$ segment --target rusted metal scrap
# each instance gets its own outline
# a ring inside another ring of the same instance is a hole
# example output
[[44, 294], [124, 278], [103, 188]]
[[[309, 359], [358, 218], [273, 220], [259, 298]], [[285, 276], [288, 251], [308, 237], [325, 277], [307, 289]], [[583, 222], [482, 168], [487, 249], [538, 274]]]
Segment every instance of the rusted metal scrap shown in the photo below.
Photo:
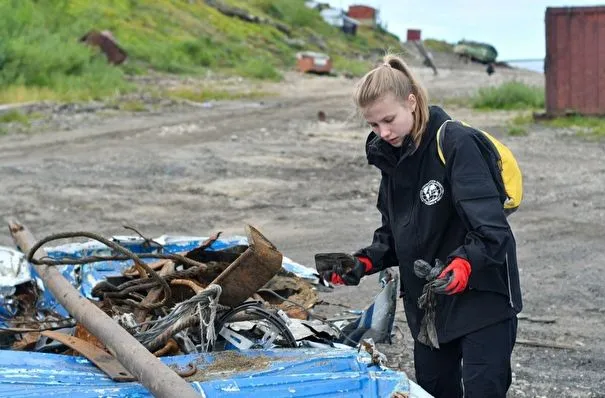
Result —
[[[219, 233], [213, 235], [199, 247], [183, 255], [197, 266], [192, 266], [184, 261], [160, 261], [146, 265], [145, 269], [152, 274], [162, 265], [159, 278], [148, 278], [146, 273], [132, 267], [124, 272], [125, 282], [114, 284], [106, 280], [100, 282], [93, 287], [92, 295], [101, 299], [104, 310], [117, 316], [132, 311], [129, 307], [134, 308], [134, 324], [125, 326], [132, 333], [151, 351], [161, 350], [173, 336], [190, 328], [203, 326], [210, 331], [211, 325], [200, 323], [198, 305], [209, 306], [213, 299], [200, 301], [195, 297], [205, 294], [206, 287], [214, 285], [221, 288], [220, 304], [226, 308], [233, 308], [252, 296], [281, 270], [282, 255], [269, 240], [253, 227], [248, 225], [246, 229], [249, 245], [219, 252], [205, 251], [218, 239]], [[160, 282], [169, 283], [171, 301], [165, 301], [158, 306], [151, 306], [161, 297]], [[173, 308], [170, 314], [165, 313], [169, 306]], [[184, 269], [175, 270], [175, 263]], [[139, 296], [141, 301], [132, 301]], [[161, 308], [165, 311], [157, 313]], [[204, 340], [200, 334], [199, 339]]]
[[154, 352], [155, 356], [159, 357], [167, 355], [172, 355], [177, 354], [180, 350], [177, 342], [172, 338], [170, 339], [169, 339], [165, 346]]
[[[35, 243], [28, 257], [33, 263], [48, 270], [54, 264], [85, 264], [100, 261], [117, 261], [134, 260], [134, 265], [122, 272], [122, 276], [99, 281], [92, 288], [91, 295], [99, 300], [88, 303], [109, 316], [142, 344], [150, 355], [160, 356], [222, 349], [232, 335], [244, 336], [249, 347], [269, 347], [274, 343], [278, 346], [296, 347], [296, 341], [287, 330], [287, 317], [309, 320], [310, 309], [317, 303], [317, 293], [310, 282], [282, 269], [282, 255], [273, 244], [254, 227], [246, 224], [247, 243], [216, 251], [210, 249], [221, 233], [213, 235], [197, 247], [185, 253], [165, 253], [161, 244], [152, 241], [159, 249], [150, 253], [131, 255], [115, 242], [105, 242], [96, 234], [83, 232], [78, 235], [98, 240], [119, 254], [105, 257], [100, 256], [38, 259], [34, 255], [35, 251], [52, 238], [69, 238], [77, 235], [67, 233], [54, 234]], [[105, 352], [114, 352], [104, 336], [95, 330], [94, 325], [86, 324], [80, 318], [70, 334]], [[35, 333], [21, 338], [22, 349], [30, 349], [35, 344], [41, 330], [30, 329]], [[243, 321], [251, 325], [251, 329], [238, 331], [237, 324]], [[141, 258], [155, 258], [159, 260], [147, 263], [142, 262]], [[215, 338], [224, 339], [218, 346], [214, 346]], [[232, 330], [228, 328], [226, 319], [236, 327]], [[67, 348], [63, 354], [78, 355]], [[53, 345], [56, 353], [62, 346]], [[33, 304], [29, 312], [36, 312]]]
[[93, 363], [114, 381], [132, 381], [137, 380], [122, 365], [119, 361], [106, 351], [80, 338], [54, 331], [43, 331], [42, 335], [61, 342], [75, 351], [81, 354]]
[[273, 244], [256, 229], [248, 224], [246, 227], [246, 234], [248, 238], [249, 246], [243, 254], [242, 254], [211, 283], [221, 286], [223, 290], [220, 300], [221, 304], [231, 307], [237, 306], [253, 295], [256, 291], [264, 285], [280, 271], [282, 267], [282, 255]]
[[28, 350], [32, 349], [40, 338], [40, 332], [27, 332], [22, 334], [21, 333], [21, 338], [14, 342], [11, 349], [20, 351], [23, 350]]
[[74, 331], [74, 337], [85, 341], [94, 346], [100, 348], [98, 349], [107, 350], [104, 344], [81, 324], [77, 324]]
[[286, 272], [280, 272], [258, 291], [258, 293], [262, 299], [271, 305], [284, 311], [291, 318], [306, 320], [309, 318], [309, 310], [314, 307], [318, 300], [318, 293], [311, 283]]
[[[162, 287], [157, 287], [150, 290], [145, 297], [141, 302], [142, 304], [146, 305], [152, 304], [158, 301], [161, 296], [162, 292]], [[174, 272], [175, 270], [175, 265], [173, 261], [169, 260], [163, 260], [164, 262], [163, 266], [159, 273], [160, 277], [164, 277]], [[139, 323], [143, 322], [147, 317], [149, 309], [145, 308], [137, 308], [134, 313], [135, 320]]]
[[[143, 240], [119, 237], [110, 240], [89, 232], [54, 234], [35, 243], [28, 231], [17, 223], [11, 223], [11, 232], [18, 247], [27, 252], [27, 267], [34, 266], [52, 300], [38, 291], [39, 280], [19, 285], [10, 291], [11, 311], [0, 327], [0, 346], [70, 355], [83, 355], [115, 381], [139, 380], [155, 397], [198, 396], [186, 382], [214, 379], [233, 369], [255, 370], [255, 360], [265, 366], [279, 357], [255, 356], [254, 360], [228, 361], [223, 364], [217, 355], [210, 365], [200, 363], [201, 355], [187, 365], [188, 359], [167, 358], [168, 367], [156, 357], [238, 350], [273, 350], [277, 348], [324, 347], [328, 350], [345, 339], [357, 344], [344, 327], [311, 312], [318, 301], [316, 273], [285, 259], [273, 244], [252, 226], [246, 226], [247, 241], [239, 238], [214, 245], [220, 234], [215, 234], [200, 245], [198, 239], [166, 237], [150, 240], [135, 230]], [[99, 241], [48, 249], [45, 257], [35, 254], [46, 242], [80, 236]], [[361, 346], [368, 350], [375, 365], [383, 367], [385, 360], [365, 334]], [[373, 305], [389, 314], [392, 309], [377, 299]], [[370, 326], [382, 330], [382, 318], [376, 320], [372, 317]], [[61, 274], [54, 265], [68, 265]], [[81, 296], [70, 283], [76, 285], [87, 297]], [[54, 333], [48, 329], [60, 327], [65, 329]], [[182, 248], [196, 246], [185, 253]], [[391, 297], [391, 291], [385, 288], [386, 296]], [[65, 319], [65, 309], [71, 317]]]
[[106, 55], [108, 62], [115, 65], [120, 65], [127, 59], [128, 55], [126, 51], [118, 45], [110, 31], [103, 31], [101, 32], [94, 30], [88, 32], [80, 38], [80, 42], [86, 43], [86, 44], [100, 48], [102, 52]]
[[[47, 265], [33, 265], [46, 286], [71, 315], [99, 338], [117, 358], [123, 366], [141, 382], [152, 394], [162, 397], [176, 396], [185, 397], [199, 397], [193, 388], [184, 381], [143, 346], [130, 334], [113, 321], [110, 317], [82, 296], [61, 274], [57, 269]], [[36, 240], [29, 230], [15, 220], [9, 223], [10, 232], [17, 246], [23, 251], [29, 253], [28, 259], [40, 259], [41, 255], [29, 251], [36, 248]], [[118, 245], [104, 239], [103, 243], [110, 247]], [[123, 248], [117, 249], [128, 254], [128, 250]]]

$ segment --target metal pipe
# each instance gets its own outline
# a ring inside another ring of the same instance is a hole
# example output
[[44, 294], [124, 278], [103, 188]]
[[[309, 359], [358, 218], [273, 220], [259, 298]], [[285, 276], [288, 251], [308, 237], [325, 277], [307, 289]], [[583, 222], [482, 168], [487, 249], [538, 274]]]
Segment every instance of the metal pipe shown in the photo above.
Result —
[[[187, 382], [177, 375], [174, 371], [164, 364], [110, 317], [79, 293], [62, 275], [55, 267], [44, 265], [34, 265], [45, 286], [72, 316], [102, 342], [125, 368], [145, 387], [156, 397], [184, 397], [199, 398], [200, 396]], [[16, 221], [9, 221], [10, 232], [17, 246], [22, 252], [27, 253], [35, 245], [36, 240], [30, 231], [24, 226]], [[42, 255], [37, 255], [33, 258], [38, 258]]]

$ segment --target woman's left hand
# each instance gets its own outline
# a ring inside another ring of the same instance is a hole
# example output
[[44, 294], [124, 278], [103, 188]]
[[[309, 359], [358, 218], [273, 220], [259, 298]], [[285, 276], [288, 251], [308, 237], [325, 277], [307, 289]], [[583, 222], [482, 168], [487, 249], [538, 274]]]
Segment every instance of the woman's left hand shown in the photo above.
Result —
[[455, 257], [450, 263], [441, 273], [438, 277], [438, 279], [448, 278], [449, 282], [445, 285], [435, 290], [438, 293], [451, 295], [460, 293], [466, 289], [471, 272], [471, 267], [468, 261], [459, 257]]

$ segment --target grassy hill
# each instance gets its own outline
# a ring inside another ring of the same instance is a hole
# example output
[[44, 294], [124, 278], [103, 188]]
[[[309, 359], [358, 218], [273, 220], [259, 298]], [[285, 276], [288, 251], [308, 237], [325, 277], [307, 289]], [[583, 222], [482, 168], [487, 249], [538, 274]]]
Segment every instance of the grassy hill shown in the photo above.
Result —
[[[282, 71], [294, 68], [296, 51], [307, 50], [327, 52], [333, 57], [337, 71], [359, 75], [368, 69], [370, 56], [387, 50], [401, 51], [398, 37], [383, 30], [360, 29], [357, 36], [349, 36], [324, 22], [317, 11], [306, 8], [303, 0], [221, 0], [220, 5], [244, 10], [265, 23], [251, 23], [240, 18], [228, 16], [209, 4], [217, 1], [191, 0], [5, 0], [0, 3], [0, 103], [45, 99], [71, 100], [103, 97], [126, 92], [132, 88], [128, 77], [155, 71], [163, 73], [190, 75], [202, 74], [209, 70], [228, 75], [233, 74], [253, 78], [280, 80]], [[103, 55], [79, 42], [79, 38], [91, 29], [110, 30], [129, 55], [127, 62], [117, 67], [109, 65]]]

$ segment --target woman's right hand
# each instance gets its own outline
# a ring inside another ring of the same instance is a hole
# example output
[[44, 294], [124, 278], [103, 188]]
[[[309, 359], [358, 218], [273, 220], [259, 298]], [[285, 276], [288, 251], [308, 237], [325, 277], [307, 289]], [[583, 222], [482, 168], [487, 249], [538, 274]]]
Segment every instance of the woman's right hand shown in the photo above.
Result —
[[[321, 266], [316, 267], [325, 271], [319, 273], [323, 279], [334, 285], [341, 285], [354, 286], [359, 284], [362, 277], [371, 270], [372, 266], [371, 261], [365, 257], [357, 257], [346, 255], [346, 259], [345, 264], [341, 261], [335, 260], [329, 264], [326, 261], [324, 256]], [[338, 256], [334, 256], [334, 258], [340, 257], [340, 260], [342, 260], [343, 253]]]

